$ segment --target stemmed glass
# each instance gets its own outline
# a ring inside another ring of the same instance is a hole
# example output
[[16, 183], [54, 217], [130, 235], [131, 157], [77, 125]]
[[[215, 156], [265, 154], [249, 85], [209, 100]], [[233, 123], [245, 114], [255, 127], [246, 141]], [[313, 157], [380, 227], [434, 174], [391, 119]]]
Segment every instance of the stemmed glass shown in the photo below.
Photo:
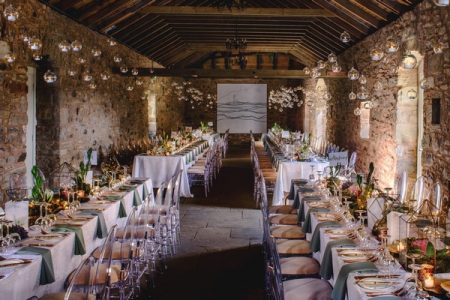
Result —
[[358, 215], [358, 219], [360, 222], [361, 226], [365, 227], [365, 219], [368, 218], [364, 215], [366, 212], [366, 210], [355, 210], [355, 213], [359, 214]]
[[309, 179], [310, 181], [314, 181], [315, 180], [314, 169], [315, 166], [314, 165], [310, 165], [311, 169], [311, 174], [310, 172]]
[[[49, 204], [44, 202], [41, 202], [40, 205], [39, 210], [40, 208], [40, 214], [39, 218], [35, 221], [35, 224], [40, 226], [42, 232], [43, 232], [47, 233], [52, 225], [52, 219], [48, 216], [47, 211]], [[43, 211], [45, 208], [45, 216], [43, 212]]]

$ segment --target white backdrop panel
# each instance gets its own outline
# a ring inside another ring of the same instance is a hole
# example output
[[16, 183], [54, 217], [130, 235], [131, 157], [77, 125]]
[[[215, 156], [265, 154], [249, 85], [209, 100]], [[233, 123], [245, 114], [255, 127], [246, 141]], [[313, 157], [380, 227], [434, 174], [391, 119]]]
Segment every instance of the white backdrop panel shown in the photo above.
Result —
[[222, 133], [229, 129], [231, 133], [249, 133], [250, 129], [254, 133], [263, 133], [267, 131], [267, 84], [217, 84], [217, 124], [218, 132]]

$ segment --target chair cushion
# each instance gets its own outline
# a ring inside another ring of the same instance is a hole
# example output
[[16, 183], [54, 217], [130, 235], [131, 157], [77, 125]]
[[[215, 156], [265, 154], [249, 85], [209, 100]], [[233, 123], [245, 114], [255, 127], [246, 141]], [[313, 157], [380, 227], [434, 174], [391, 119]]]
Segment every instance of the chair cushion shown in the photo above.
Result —
[[300, 275], [310, 275], [319, 274], [320, 270], [320, 266], [318, 262], [314, 258], [308, 257], [289, 257], [285, 258], [280, 258], [281, 270], [282, 275], [293, 275], [291, 276]]
[[277, 243], [277, 249], [279, 254], [282, 255], [308, 255], [312, 253], [311, 247], [309, 242], [304, 240], [278, 240]]
[[271, 234], [274, 238], [281, 239], [303, 239], [305, 238], [305, 234], [300, 226], [294, 225], [284, 225], [282, 226], [276, 226], [271, 228]]
[[[85, 286], [89, 285], [89, 279], [95, 276], [97, 270], [96, 266], [90, 266], [86, 265], [80, 272], [75, 279], [74, 284], [80, 286]], [[99, 267], [98, 275], [94, 283], [100, 285], [105, 284], [106, 276], [106, 265], [102, 263]], [[121, 269], [120, 271], [120, 266], [116, 265], [111, 265], [111, 276], [110, 274], [111, 285], [119, 281], [120, 275]], [[69, 276], [68, 281], [71, 282], [74, 275], [73, 271]]]
[[273, 206], [269, 207], [269, 214], [293, 214], [297, 215], [297, 209], [292, 207], [292, 205], [276, 205], [278, 206]]
[[304, 279], [299, 279], [291, 280], [283, 282], [284, 296], [284, 300], [331, 300], [331, 295], [332, 289], [330, 285], [327, 281], [321, 279], [311, 278], [306, 278]]
[[143, 240], [146, 236], [148, 238], [156, 236], [155, 235], [155, 229], [147, 226], [138, 226], [133, 229], [129, 229], [125, 237], [124, 236], [124, 228], [119, 228], [116, 232], [117, 237], [124, 239], [131, 239], [131, 235], [133, 232], [134, 238]]
[[[122, 242], [124, 243], [119, 242], [115, 242], [113, 246], [112, 253], [112, 259], [115, 260], [125, 260], [129, 258], [130, 256], [130, 251], [133, 251], [132, 256], [136, 255], [136, 245], [135, 247], [134, 245], [132, 250], [130, 242]], [[100, 255], [101, 249], [101, 247], [97, 247], [94, 251], [92, 255], [94, 258], [98, 259]]]
[[[82, 293], [71, 293], [69, 297], [69, 300], [96, 300], [96, 296], [92, 294], [89, 294], [86, 298], [86, 294]], [[38, 299], [42, 300], [64, 300], [65, 294], [66, 293], [56, 293], [52, 294], [45, 295], [42, 297]]]
[[280, 215], [276, 215], [270, 216], [269, 220], [270, 224], [287, 225], [297, 225], [298, 223], [298, 217], [297, 215], [289, 214], [278, 214]]

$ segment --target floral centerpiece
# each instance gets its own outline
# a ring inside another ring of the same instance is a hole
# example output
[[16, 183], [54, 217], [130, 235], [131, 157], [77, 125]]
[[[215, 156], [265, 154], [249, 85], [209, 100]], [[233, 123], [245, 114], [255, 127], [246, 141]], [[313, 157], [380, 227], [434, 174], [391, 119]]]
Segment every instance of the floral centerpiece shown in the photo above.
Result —
[[86, 196], [84, 195], [89, 195], [91, 189], [91, 185], [85, 182], [86, 181], [86, 177], [89, 171], [91, 170], [92, 148], [89, 148], [87, 152], [87, 160], [86, 165], [82, 160], [79, 164], [79, 168], [80, 169], [75, 172], [75, 176], [73, 179], [75, 183], [75, 186], [78, 192], [78, 196], [82, 198]]
[[369, 171], [365, 182], [363, 184], [363, 178], [361, 175], [357, 175], [357, 182], [360, 192], [356, 200], [357, 209], [362, 210], [366, 210], [367, 208], [367, 200], [371, 197], [373, 190], [374, 192], [375, 187], [373, 175], [374, 171], [374, 165], [372, 161], [369, 165]]
[[333, 195], [337, 193], [335, 192], [341, 188], [341, 182], [339, 178], [338, 179], [339, 172], [340, 174], [341, 166], [339, 165], [335, 166], [331, 166], [330, 169], [329, 176], [327, 179], [327, 187]]

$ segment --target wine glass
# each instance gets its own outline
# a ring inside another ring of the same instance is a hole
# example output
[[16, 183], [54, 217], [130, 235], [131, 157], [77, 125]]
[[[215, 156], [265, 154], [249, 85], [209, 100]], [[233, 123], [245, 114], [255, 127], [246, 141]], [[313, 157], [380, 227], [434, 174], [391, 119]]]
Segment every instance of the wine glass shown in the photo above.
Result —
[[315, 166], [314, 165], [310, 165], [311, 169], [311, 174], [310, 172], [309, 179], [310, 181], [314, 181], [315, 179], [314, 170]]

